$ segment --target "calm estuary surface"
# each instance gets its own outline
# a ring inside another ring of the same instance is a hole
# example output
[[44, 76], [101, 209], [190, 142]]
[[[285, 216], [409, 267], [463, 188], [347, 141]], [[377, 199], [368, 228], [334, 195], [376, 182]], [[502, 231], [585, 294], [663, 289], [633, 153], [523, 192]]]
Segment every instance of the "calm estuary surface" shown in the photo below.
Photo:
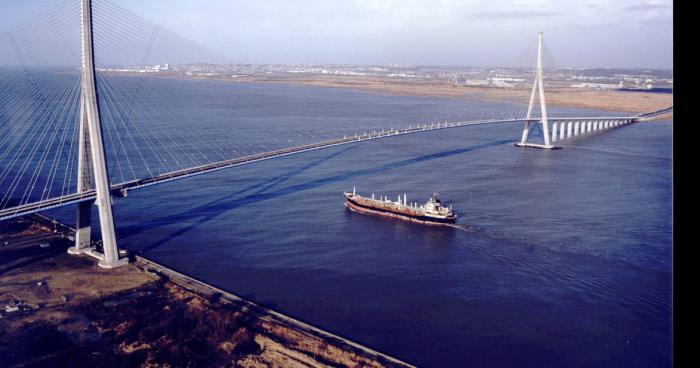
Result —
[[[521, 132], [521, 124], [492, 125], [433, 132], [333, 148], [226, 170], [132, 192], [127, 198], [114, 200], [119, 245], [176, 269], [333, 332], [421, 366], [595, 366], [658, 367], [671, 365], [671, 319], [672, 221], [671, 216], [672, 122], [640, 123], [580, 140], [558, 151], [518, 149], [511, 145]], [[510, 108], [505, 103], [383, 95], [350, 90], [256, 84], [256, 99], [227, 100], [226, 105], [239, 123], [270, 119], [300, 127], [309, 118], [326, 132], [347, 129], [348, 121], [375, 127], [377, 121], [406, 122], [441, 115], [454, 119], [493, 115]], [[435, 191], [452, 204], [466, 230], [423, 226], [353, 213], [344, 209], [342, 193], [355, 187], [359, 193], [395, 196], [406, 192], [410, 201], [424, 201]], [[275, 108], [277, 94], [299, 95], [319, 101], [319, 106], [349, 105], [352, 115], [333, 116], [332, 109], [306, 109], [301, 114]], [[73, 208], [53, 212], [72, 223]], [[601, 112], [568, 109], [565, 113], [595, 115]], [[244, 85], [233, 92], [249, 96]], [[213, 81], [210, 88], [229, 88]], [[264, 142], [267, 136], [264, 132], [255, 137]], [[226, 109], [215, 112], [226, 117]]]

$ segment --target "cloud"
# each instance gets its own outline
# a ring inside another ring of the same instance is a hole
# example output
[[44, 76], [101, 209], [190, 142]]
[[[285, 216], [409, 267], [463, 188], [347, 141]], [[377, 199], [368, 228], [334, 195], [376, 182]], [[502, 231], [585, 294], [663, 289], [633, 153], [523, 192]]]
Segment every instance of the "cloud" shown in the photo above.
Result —
[[539, 11], [517, 10], [505, 10], [501, 11], [477, 12], [471, 13], [471, 15], [476, 17], [497, 18], [515, 18], [520, 19], [531, 18], [548, 17], [557, 16], [559, 13], [551, 11]]
[[[537, 30], [545, 32], [547, 43], [560, 57], [561, 64], [669, 66], [672, 59], [670, 48], [673, 39], [672, 26], [672, 0], [296, 0], [119, 0], [119, 5], [181, 35], [245, 62], [377, 63], [485, 65], [517, 59], [518, 52], [525, 47], [533, 47]], [[0, 12], [0, 24], [12, 24], [14, 18], [32, 18], [19, 13], [31, 13], [33, 5], [67, 0], [10, 0], [12, 13]]]
[[671, 9], [671, 5], [661, 4], [642, 4], [640, 5], [635, 5], [627, 6], [623, 8], [623, 11], [629, 11], [634, 12], [639, 11], [660, 10], [664, 10]]

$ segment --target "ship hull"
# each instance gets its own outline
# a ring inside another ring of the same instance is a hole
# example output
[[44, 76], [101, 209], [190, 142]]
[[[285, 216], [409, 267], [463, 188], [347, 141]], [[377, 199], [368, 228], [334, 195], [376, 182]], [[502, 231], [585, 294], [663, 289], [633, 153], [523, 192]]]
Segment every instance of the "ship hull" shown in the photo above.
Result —
[[426, 216], [412, 215], [393, 211], [386, 209], [368, 206], [353, 200], [353, 199], [346, 197], [345, 206], [349, 209], [354, 212], [365, 214], [374, 215], [392, 218], [424, 224], [435, 225], [450, 225], [455, 223], [456, 219], [446, 218], [437, 218]]

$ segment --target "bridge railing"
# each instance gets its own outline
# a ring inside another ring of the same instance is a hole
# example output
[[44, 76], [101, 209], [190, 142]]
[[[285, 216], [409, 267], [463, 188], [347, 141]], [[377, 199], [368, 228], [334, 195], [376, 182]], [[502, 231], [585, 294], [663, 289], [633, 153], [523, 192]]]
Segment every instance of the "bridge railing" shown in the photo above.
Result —
[[[433, 123], [429, 124], [421, 124], [407, 128], [382, 130], [314, 143], [280, 149], [211, 163], [185, 169], [178, 170], [142, 179], [138, 179], [117, 184], [111, 185], [111, 194], [117, 196], [126, 196], [129, 190], [140, 188], [229, 168], [280, 157], [351, 143], [436, 130], [488, 124], [525, 122], [538, 122], [539, 118], [514, 118], [510, 119]], [[672, 111], [672, 107], [635, 116], [613, 117], [587, 117], [549, 118], [549, 121], [560, 129], [553, 128], [552, 135], [553, 141], [566, 139], [624, 125], [647, 118], [664, 114]], [[96, 195], [94, 190], [21, 205], [0, 210], [0, 221], [67, 205], [94, 200]]]
[[672, 106], [659, 110], [638, 115], [639, 120], [649, 120], [655, 117], [667, 114], [672, 112], [673, 110], [673, 106]]

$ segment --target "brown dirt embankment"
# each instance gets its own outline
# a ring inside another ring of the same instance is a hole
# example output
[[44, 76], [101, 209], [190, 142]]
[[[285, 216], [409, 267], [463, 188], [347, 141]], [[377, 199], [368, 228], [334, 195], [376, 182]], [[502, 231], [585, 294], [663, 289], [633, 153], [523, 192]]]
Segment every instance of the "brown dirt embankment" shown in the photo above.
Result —
[[[404, 367], [408, 365], [345, 340], [329, 337], [320, 331], [243, 300], [224, 296], [220, 293], [197, 292], [198, 288], [205, 290], [208, 286], [200, 283], [184, 282], [141, 262], [132, 262], [127, 266], [111, 270], [99, 269], [92, 258], [71, 256], [64, 252], [68, 243], [60, 231], [54, 233], [51, 224], [27, 218], [0, 225], [0, 362], [3, 367], [46, 366], [56, 367], [69, 366], [109, 367], [117, 366], [164, 367], [236, 366], [251, 367]], [[23, 259], [21, 263], [16, 262], [16, 257]]]
[[[250, 76], [234, 79], [243, 81], [302, 84], [341, 88], [352, 88], [386, 94], [463, 98], [479, 98], [489, 100], [507, 100], [527, 103], [530, 92], [530, 88], [507, 88], [464, 86], [456, 85], [446, 80], [408, 79], [401, 79], [370, 77], [344, 76], [321, 76], [275, 77]], [[673, 106], [673, 94], [638, 92], [628, 92], [613, 90], [596, 90], [558, 86], [546, 89], [546, 101], [549, 106], [569, 107], [637, 113], [654, 111]]]

